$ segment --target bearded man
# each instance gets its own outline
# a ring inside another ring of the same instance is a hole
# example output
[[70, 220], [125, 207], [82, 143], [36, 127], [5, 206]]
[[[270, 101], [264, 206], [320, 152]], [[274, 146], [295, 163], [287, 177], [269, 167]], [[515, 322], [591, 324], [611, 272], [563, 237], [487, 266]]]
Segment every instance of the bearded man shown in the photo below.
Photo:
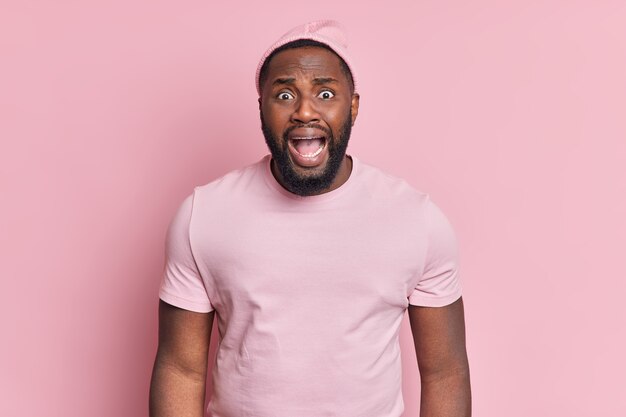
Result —
[[404, 409], [399, 339], [401, 321], [408, 310], [421, 380], [421, 417], [469, 417], [472, 410], [457, 244], [449, 221], [428, 195], [345, 152], [360, 107], [355, 72], [341, 27], [334, 21], [315, 21], [292, 29], [267, 50], [258, 66], [256, 76], [262, 130], [271, 155], [195, 189], [180, 206], [169, 227], [166, 244], [166, 264], [160, 290], [159, 319], [159, 342], [150, 392], [150, 417], [204, 416], [208, 350], [214, 321], [217, 317], [218, 349], [212, 373], [213, 388], [207, 408], [211, 417], [400, 417]]

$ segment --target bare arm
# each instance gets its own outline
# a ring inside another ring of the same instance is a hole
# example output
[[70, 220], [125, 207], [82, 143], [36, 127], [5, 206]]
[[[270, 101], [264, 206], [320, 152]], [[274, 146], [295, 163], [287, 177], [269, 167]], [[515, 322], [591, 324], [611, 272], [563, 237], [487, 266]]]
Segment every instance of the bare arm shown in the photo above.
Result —
[[421, 402], [420, 417], [471, 417], [471, 397], [469, 368], [466, 350], [465, 337], [464, 311], [462, 297], [460, 299], [445, 307], [425, 307], [409, 305], [409, 318], [414, 340], [421, 381]]
[[209, 345], [215, 310], [208, 313], [197, 313], [175, 307], [159, 300], [159, 336], [158, 349], [154, 365], [150, 389], [150, 417], [203, 417]]

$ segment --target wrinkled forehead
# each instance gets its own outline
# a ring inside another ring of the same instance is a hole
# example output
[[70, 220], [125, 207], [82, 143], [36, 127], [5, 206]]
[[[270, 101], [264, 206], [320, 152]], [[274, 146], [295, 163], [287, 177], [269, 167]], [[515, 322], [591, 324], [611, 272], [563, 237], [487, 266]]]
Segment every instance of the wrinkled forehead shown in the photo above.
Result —
[[348, 85], [348, 80], [342, 70], [340, 58], [332, 52], [320, 47], [300, 47], [302, 48], [287, 49], [276, 54], [272, 59], [268, 66], [267, 77], [266, 81], [271, 83], [277, 78], [283, 78], [310, 79], [318, 77], [332, 77]]

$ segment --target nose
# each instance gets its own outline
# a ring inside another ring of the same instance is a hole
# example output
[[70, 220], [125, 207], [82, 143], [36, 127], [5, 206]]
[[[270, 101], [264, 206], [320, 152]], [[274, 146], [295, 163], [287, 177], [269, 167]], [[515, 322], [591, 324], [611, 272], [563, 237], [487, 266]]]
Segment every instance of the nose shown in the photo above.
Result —
[[312, 100], [306, 97], [301, 97], [298, 101], [291, 116], [291, 122], [301, 124], [306, 124], [320, 121], [320, 116]]

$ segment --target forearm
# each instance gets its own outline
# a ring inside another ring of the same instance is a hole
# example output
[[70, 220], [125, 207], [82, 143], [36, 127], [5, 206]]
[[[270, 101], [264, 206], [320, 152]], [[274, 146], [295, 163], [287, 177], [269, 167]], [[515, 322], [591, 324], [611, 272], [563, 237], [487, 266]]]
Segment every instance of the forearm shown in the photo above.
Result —
[[173, 366], [161, 362], [157, 359], [154, 367], [150, 389], [150, 398], [149, 403], [150, 413], [150, 417], [204, 417], [204, 407], [206, 383], [206, 375], [190, 373]]
[[421, 392], [421, 396], [420, 417], [471, 417], [471, 395], [469, 369], [466, 368], [450, 374], [422, 377]]

